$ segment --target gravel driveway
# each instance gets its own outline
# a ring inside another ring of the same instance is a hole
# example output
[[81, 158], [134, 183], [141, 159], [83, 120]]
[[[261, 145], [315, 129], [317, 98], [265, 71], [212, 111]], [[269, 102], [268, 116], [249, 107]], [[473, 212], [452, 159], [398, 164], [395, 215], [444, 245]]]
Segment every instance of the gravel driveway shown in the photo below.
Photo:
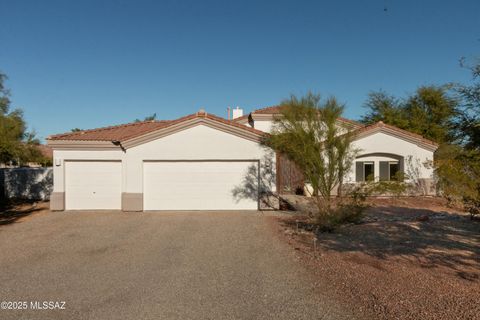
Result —
[[[58, 213], [44, 212], [13, 224], [0, 226], [0, 301], [27, 301], [29, 310], [15, 311], [0, 310], [0, 319], [354, 319], [322, 290], [316, 286], [313, 279], [297, 260], [291, 250], [274, 235], [268, 219], [262, 212], [207, 212], [155, 213], [84, 212]], [[32, 301], [65, 301], [65, 310], [30, 310]]]

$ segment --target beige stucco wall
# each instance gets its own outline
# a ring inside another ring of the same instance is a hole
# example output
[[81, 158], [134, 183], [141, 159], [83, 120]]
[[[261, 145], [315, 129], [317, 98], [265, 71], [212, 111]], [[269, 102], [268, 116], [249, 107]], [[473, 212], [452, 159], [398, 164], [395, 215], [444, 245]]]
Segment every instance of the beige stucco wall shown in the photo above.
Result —
[[[376, 153], [388, 153], [400, 156], [406, 159], [411, 156], [414, 164], [421, 164], [418, 166], [419, 178], [426, 179], [433, 179], [433, 168], [422, 164], [427, 163], [433, 162], [433, 151], [423, 148], [412, 142], [385, 133], [379, 132], [374, 134], [364, 137], [353, 142], [353, 148], [358, 150], [358, 156]], [[386, 156], [371, 156], [367, 157], [362, 157], [362, 161], [375, 161], [375, 177], [379, 177], [379, 161], [388, 161], [396, 159]], [[272, 129], [273, 122], [270, 120], [255, 120], [254, 127], [259, 130], [270, 132]], [[353, 165], [347, 177], [347, 182], [351, 182], [355, 181], [355, 165]], [[407, 163], [405, 163], [405, 169], [407, 169]], [[344, 133], [344, 130], [339, 133]]]
[[[352, 147], [358, 151], [358, 156], [379, 153], [384, 153], [396, 155], [403, 157], [406, 160], [411, 156], [413, 164], [418, 168], [419, 176], [418, 178], [427, 179], [433, 178], [433, 167], [424, 164], [432, 163], [433, 159], [433, 151], [428, 150], [412, 142], [381, 132], [378, 132], [371, 135], [356, 140], [352, 143]], [[386, 161], [395, 160], [394, 158], [386, 156], [375, 156], [362, 157], [361, 161], [375, 161], [375, 177], [379, 177], [379, 161]], [[347, 182], [355, 181], [355, 165], [354, 165], [346, 178]], [[405, 163], [405, 171], [407, 171], [408, 163]]]
[[264, 132], [271, 132], [273, 124], [273, 121], [269, 120], [256, 120], [255, 119], [254, 124], [255, 129], [260, 130]]

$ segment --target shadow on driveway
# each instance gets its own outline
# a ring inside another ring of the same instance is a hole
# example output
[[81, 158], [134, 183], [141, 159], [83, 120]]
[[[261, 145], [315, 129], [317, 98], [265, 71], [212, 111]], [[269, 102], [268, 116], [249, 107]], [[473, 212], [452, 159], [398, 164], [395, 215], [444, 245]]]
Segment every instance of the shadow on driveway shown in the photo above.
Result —
[[46, 209], [47, 205], [44, 203], [35, 204], [37, 203], [25, 203], [23, 204], [6, 204], [0, 205], [0, 225], [6, 225], [11, 224], [16, 222], [20, 219], [28, 216], [32, 214]]

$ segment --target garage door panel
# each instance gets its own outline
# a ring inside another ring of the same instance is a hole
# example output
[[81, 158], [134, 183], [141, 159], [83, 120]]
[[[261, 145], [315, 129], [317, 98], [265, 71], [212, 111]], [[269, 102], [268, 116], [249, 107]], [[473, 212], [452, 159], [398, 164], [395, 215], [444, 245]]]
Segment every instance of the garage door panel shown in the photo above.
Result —
[[65, 204], [67, 210], [113, 209], [121, 209], [121, 162], [93, 161], [76, 161], [72, 162], [65, 162]]
[[182, 162], [144, 162], [144, 210], [256, 210], [258, 206], [257, 199], [239, 199], [234, 197], [233, 190], [241, 186], [250, 166], [259, 166], [256, 161], [236, 161], [220, 162], [214, 161]]

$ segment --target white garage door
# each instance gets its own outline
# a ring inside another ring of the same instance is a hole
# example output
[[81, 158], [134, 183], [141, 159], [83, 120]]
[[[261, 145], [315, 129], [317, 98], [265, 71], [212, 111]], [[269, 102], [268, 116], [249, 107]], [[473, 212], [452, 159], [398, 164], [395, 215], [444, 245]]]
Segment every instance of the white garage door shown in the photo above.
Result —
[[[170, 162], [144, 162], [144, 210], [257, 210], [258, 204], [256, 194], [248, 196], [241, 192], [242, 196], [234, 196], [234, 190], [245, 190], [244, 180], [249, 169], [255, 172], [258, 167], [258, 162], [242, 161], [195, 161], [189, 162], [174, 161]], [[254, 175], [252, 190], [257, 190], [258, 179]]]
[[122, 183], [121, 174], [121, 162], [95, 161], [65, 161], [65, 206], [67, 210], [109, 209], [121, 209], [121, 187]]

